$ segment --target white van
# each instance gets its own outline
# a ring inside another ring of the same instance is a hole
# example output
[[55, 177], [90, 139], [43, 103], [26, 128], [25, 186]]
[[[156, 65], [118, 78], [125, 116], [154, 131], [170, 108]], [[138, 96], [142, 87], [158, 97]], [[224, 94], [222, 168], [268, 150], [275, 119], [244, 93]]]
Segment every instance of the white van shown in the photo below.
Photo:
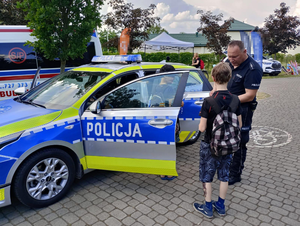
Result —
[[[46, 59], [43, 54], [34, 52], [32, 47], [24, 45], [27, 40], [34, 41], [36, 37], [30, 36], [32, 30], [25, 26], [5, 26], [1, 25], [0, 28], [0, 101], [6, 99], [16, 96], [14, 92], [17, 88], [24, 87], [27, 89], [30, 87], [32, 80], [39, 66], [41, 66], [39, 83], [57, 75], [60, 71], [60, 59], [56, 59], [52, 61]], [[102, 55], [102, 48], [96, 31], [95, 30], [91, 37], [91, 41], [87, 44], [87, 51], [84, 55], [83, 59], [68, 60], [66, 64], [66, 71], [78, 66], [89, 63], [90, 63], [92, 58], [96, 55], [98, 56]]]

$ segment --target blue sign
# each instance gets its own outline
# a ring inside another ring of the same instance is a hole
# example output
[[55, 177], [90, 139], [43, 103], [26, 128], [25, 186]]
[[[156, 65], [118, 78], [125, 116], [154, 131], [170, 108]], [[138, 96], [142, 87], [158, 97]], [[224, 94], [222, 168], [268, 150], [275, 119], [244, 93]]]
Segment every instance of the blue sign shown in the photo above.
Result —
[[253, 46], [254, 56], [254, 61], [255, 59], [262, 68], [263, 51], [262, 47], [262, 43], [260, 35], [256, 32], [251, 32], [251, 37]]
[[246, 32], [242, 31], [240, 31], [241, 40], [244, 44], [245, 48], [246, 49], [248, 54], [251, 55], [251, 47], [250, 43], [249, 36]]

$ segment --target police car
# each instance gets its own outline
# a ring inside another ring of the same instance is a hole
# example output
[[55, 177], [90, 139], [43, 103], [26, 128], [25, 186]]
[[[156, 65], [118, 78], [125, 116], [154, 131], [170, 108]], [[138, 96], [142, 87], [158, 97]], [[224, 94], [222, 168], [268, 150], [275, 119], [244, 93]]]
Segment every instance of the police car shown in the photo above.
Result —
[[[94, 57], [93, 63], [79, 67], [56, 76], [46, 81], [17, 98], [0, 101], [0, 207], [11, 204], [11, 195], [15, 196], [24, 204], [31, 207], [42, 207], [55, 203], [67, 193], [75, 178], [80, 178], [91, 169], [97, 169], [163, 175], [177, 175], [176, 168], [176, 153], [175, 128], [178, 117], [180, 122], [180, 142], [186, 142], [190, 140], [196, 140], [198, 136], [199, 113], [204, 98], [208, 96], [212, 87], [201, 71], [195, 68], [181, 64], [172, 64], [177, 70], [173, 72], [156, 74], [164, 63], [142, 63], [140, 55], [128, 55], [124, 56], [110, 56]], [[168, 98], [157, 92], [157, 87], [161, 87], [162, 81], [167, 79], [171, 88], [168, 94]], [[183, 99], [184, 106], [180, 107]]]

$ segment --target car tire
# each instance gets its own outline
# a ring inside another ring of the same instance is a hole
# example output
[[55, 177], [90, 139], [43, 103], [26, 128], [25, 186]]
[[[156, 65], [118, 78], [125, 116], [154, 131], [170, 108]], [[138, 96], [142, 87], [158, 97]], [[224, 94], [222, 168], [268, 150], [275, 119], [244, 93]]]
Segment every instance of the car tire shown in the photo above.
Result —
[[39, 208], [51, 205], [51, 204], [55, 203], [65, 196], [69, 190], [75, 178], [75, 165], [71, 156], [63, 150], [56, 148], [49, 148], [42, 150], [35, 153], [26, 159], [22, 164], [17, 171], [13, 181], [13, 190], [18, 200], [27, 206], [35, 208]]
[[199, 137], [200, 137], [201, 133], [200, 131], [197, 131], [191, 139], [183, 143], [183, 145], [191, 145], [198, 141]]

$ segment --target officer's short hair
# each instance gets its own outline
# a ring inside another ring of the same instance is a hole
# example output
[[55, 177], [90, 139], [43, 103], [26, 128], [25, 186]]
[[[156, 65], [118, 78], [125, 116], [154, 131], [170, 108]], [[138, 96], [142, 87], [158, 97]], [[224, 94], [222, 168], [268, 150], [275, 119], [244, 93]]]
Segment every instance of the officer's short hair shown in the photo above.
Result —
[[228, 83], [231, 77], [231, 69], [228, 63], [226, 62], [219, 62], [214, 68], [213, 66], [212, 73], [212, 77], [214, 77], [216, 83], [217, 82], [219, 84], [223, 84]]
[[160, 72], [160, 73], [164, 72], [175, 71], [175, 69], [172, 65], [166, 64], [165, 65], [161, 67]]
[[231, 47], [238, 46], [241, 51], [243, 51], [245, 49], [244, 44], [242, 41], [238, 40], [232, 40], [228, 45], [228, 47]]

